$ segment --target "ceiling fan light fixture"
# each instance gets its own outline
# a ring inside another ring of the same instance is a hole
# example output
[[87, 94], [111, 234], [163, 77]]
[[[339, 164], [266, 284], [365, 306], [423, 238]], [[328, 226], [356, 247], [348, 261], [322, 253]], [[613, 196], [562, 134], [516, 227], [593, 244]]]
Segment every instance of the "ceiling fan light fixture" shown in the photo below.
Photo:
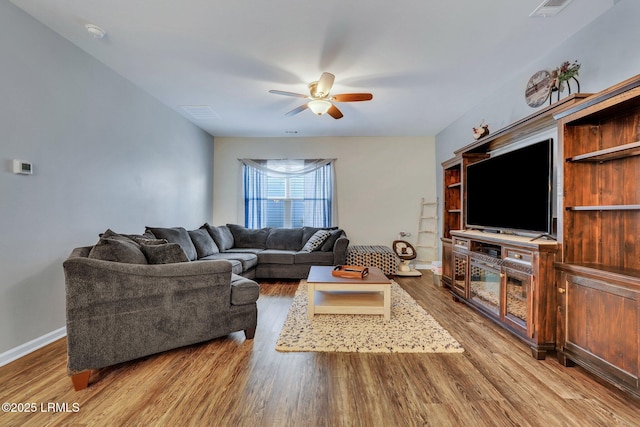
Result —
[[330, 101], [320, 99], [316, 99], [309, 102], [307, 105], [316, 115], [322, 115], [326, 113], [332, 105]]

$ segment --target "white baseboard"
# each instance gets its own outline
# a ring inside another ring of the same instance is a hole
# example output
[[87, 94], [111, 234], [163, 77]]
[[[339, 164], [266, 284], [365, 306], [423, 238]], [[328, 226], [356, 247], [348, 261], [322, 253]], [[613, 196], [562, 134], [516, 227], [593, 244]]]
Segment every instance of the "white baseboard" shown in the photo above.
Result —
[[0, 366], [3, 366], [22, 357], [59, 339], [66, 336], [66, 327], [61, 328], [53, 331], [19, 346], [0, 354]]
[[415, 263], [414, 268], [421, 270], [430, 270], [431, 268], [431, 264], [416, 264]]

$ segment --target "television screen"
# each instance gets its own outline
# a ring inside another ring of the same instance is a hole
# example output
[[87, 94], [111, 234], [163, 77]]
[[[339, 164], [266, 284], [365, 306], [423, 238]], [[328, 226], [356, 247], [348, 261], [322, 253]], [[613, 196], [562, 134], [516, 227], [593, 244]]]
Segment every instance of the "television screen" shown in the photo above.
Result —
[[549, 139], [468, 165], [466, 169], [466, 227], [518, 232], [544, 233], [551, 234], [552, 210], [551, 206], [552, 188], [552, 152], [553, 140]]

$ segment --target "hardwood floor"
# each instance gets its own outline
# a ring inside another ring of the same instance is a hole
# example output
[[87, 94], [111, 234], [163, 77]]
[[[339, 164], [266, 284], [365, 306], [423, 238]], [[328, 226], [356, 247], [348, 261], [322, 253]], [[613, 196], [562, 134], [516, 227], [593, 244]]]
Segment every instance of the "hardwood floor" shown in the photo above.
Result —
[[605, 383], [578, 367], [565, 369], [552, 356], [543, 361], [533, 359], [528, 348], [510, 334], [461, 304], [454, 303], [449, 293], [432, 283], [430, 271], [421, 278], [396, 278], [398, 282], [466, 348], [463, 354], [364, 354], [342, 353], [282, 353], [275, 351], [275, 344], [298, 282], [265, 283], [261, 287], [258, 326], [254, 341], [245, 341], [242, 333], [103, 369], [92, 375], [88, 389], [76, 393], [66, 374], [66, 341], [60, 340], [0, 369], [0, 401], [19, 404], [35, 403], [32, 413], [0, 413], [0, 426], [84, 425], [89, 426], [118, 425], [311, 426], [640, 426], [640, 400]]

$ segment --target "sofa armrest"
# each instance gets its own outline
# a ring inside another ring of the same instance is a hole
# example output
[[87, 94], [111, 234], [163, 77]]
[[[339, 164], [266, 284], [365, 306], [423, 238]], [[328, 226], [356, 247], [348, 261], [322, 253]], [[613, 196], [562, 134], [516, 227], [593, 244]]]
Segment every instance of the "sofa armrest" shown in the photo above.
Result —
[[67, 312], [101, 302], [113, 302], [125, 299], [156, 296], [177, 291], [183, 292], [188, 290], [211, 286], [223, 286], [230, 289], [231, 273], [231, 264], [225, 260], [201, 262], [186, 262], [170, 264], [145, 265], [139, 264], [131, 264], [78, 257], [69, 258], [63, 262], [66, 284]]
[[335, 242], [333, 250], [334, 258], [334, 265], [344, 265], [346, 261], [346, 250], [349, 244], [349, 239], [344, 235], [339, 238]]
[[65, 276], [67, 329], [68, 367], [70, 372], [99, 368], [145, 356], [181, 346], [197, 343], [227, 333], [224, 318], [228, 318], [231, 307], [231, 264], [226, 261], [189, 262], [158, 265], [127, 264], [86, 258], [72, 254], [63, 264]]

